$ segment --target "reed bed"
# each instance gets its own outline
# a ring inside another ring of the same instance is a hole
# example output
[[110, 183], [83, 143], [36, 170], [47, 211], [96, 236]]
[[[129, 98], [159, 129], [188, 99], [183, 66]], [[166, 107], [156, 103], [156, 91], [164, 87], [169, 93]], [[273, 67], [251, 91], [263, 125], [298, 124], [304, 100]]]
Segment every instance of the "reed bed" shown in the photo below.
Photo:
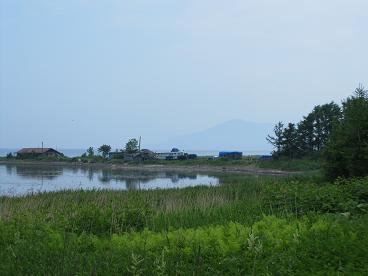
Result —
[[212, 187], [196, 187], [180, 189], [137, 191], [64, 191], [31, 195], [20, 197], [0, 197], [0, 270], [6, 274], [77, 274], [84, 275], [129, 274], [133, 275], [148, 274], [160, 275], [269, 274], [279, 273], [284, 274], [365, 274], [368, 270], [366, 259], [368, 244], [366, 232], [368, 225], [368, 178], [354, 179], [340, 179], [330, 184], [317, 177], [300, 176], [287, 178], [231, 176], [222, 176], [221, 185]]

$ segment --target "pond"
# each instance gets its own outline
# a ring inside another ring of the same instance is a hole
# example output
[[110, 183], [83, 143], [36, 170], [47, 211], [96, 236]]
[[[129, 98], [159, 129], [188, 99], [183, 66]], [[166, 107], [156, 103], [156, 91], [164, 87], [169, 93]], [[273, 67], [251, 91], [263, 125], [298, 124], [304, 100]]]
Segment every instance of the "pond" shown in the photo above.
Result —
[[193, 172], [187, 173], [162, 171], [164, 172], [135, 170], [99, 169], [89, 167], [71, 166], [50, 166], [27, 164], [15, 164], [7, 165], [0, 164], [0, 196], [19, 196], [34, 193], [63, 190], [70, 190], [85, 189], [83, 190], [98, 189], [131, 190], [144, 189], [156, 189], [179, 188], [202, 185], [210, 186], [219, 184], [219, 177], [205, 173], [197, 173]]

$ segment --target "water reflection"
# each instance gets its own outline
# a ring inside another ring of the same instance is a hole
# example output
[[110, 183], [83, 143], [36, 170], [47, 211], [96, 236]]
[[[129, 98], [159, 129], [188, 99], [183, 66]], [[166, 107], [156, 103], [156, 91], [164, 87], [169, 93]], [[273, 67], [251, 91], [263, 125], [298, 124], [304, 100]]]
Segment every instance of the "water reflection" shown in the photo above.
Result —
[[26, 178], [27, 179], [31, 178], [44, 180], [42, 179], [47, 179], [51, 180], [61, 175], [62, 175], [63, 171], [62, 168], [58, 167], [50, 167], [46, 169], [38, 166], [21, 165], [13, 166], [6, 165], [7, 167], [7, 172], [12, 172], [14, 171], [17, 176]]
[[46, 166], [30, 165], [0, 165], [0, 195], [16, 195], [25, 194], [30, 192], [53, 191], [65, 189], [144, 189], [167, 188], [181, 188], [189, 186], [204, 185], [216, 185], [220, 183], [218, 177], [212, 175], [200, 173], [167, 172], [153, 171], [131, 170], [103, 169], [98, 169], [90, 167], [68, 166], [70, 167], [60, 166]]
[[[124, 171], [124, 172], [116, 170], [101, 170], [101, 174], [97, 178], [103, 183], [110, 183], [111, 181], [118, 182], [125, 182], [127, 189], [139, 189], [146, 184], [151, 183], [156, 180], [170, 180], [172, 184], [176, 184], [183, 180], [187, 179], [192, 181], [197, 179], [197, 174], [191, 173], [187, 173], [163, 172], [141, 171]], [[199, 183], [197, 184], [207, 184], [205, 183]]]
[[13, 166], [6, 165], [6, 171], [8, 175], [12, 175], [14, 170], [15, 170], [15, 167]]

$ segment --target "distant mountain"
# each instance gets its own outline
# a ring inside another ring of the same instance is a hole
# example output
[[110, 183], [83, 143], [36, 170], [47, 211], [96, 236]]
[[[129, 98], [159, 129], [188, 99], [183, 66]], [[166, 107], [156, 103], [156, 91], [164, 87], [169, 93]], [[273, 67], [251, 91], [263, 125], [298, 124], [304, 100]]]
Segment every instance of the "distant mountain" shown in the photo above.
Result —
[[220, 124], [200, 132], [195, 133], [173, 138], [165, 142], [159, 144], [157, 148], [168, 149], [175, 147], [186, 150], [234, 150], [238, 150], [252, 152], [270, 152], [272, 148], [266, 140], [266, 136], [271, 133], [273, 129], [273, 125], [268, 123], [258, 123], [239, 120], [232, 120]]

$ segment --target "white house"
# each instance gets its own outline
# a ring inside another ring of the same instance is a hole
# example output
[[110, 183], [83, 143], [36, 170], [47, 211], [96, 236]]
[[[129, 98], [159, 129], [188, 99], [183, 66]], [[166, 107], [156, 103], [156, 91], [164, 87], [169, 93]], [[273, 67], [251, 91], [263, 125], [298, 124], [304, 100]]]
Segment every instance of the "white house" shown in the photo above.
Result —
[[156, 152], [156, 158], [162, 160], [173, 160], [178, 159], [178, 157], [186, 155], [185, 154], [185, 153], [181, 151], [172, 151], [170, 152]]

